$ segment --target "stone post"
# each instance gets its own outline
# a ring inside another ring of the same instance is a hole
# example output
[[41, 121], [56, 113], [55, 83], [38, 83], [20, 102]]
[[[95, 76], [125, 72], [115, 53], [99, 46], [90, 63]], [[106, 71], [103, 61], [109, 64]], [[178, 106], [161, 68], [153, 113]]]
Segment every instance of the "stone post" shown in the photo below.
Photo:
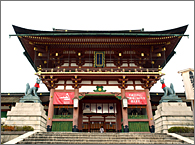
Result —
[[[79, 132], [78, 125], [79, 110], [79, 101], [78, 103], [78, 107], [77, 108], [73, 107], [73, 127], [72, 132]], [[79, 90], [80, 89], [76, 88], [74, 90], [74, 95], [75, 95], [74, 99], [79, 99]]]
[[[129, 132], [128, 121], [128, 113], [127, 108], [123, 108], [123, 104], [122, 107], [122, 112], [123, 120], [123, 124], [124, 132]], [[121, 88], [121, 96], [123, 101], [123, 98], [125, 98], [125, 89], [123, 88]]]
[[149, 89], [145, 89], [146, 94], [147, 104], [146, 109], [149, 121], [150, 132], [154, 133], [155, 132], [154, 119], [152, 112], [151, 101], [150, 103], [151, 97], [150, 99]]
[[50, 99], [48, 110], [47, 126], [47, 131], [51, 131], [52, 129], [52, 122], [54, 111], [53, 99], [54, 95], [54, 88], [53, 88], [51, 89], [50, 90], [50, 94], [49, 101]]

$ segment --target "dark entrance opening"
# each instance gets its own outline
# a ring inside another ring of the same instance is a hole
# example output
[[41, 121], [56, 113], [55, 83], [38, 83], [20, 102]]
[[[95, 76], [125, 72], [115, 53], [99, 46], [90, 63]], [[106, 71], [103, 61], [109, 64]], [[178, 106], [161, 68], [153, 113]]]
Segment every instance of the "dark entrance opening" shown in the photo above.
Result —
[[82, 124], [82, 131], [85, 132], [100, 132], [100, 129], [102, 125], [104, 129], [104, 132], [117, 132], [117, 123], [119, 127], [120, 124], [121, 126], [121, 122], [118, 121], [121, 120], [121, 115], [122, 114], [118, 115], [118, 109], [122, 109], [120, 108], [122, 107], [117, 104], [121, 104], [121, 100], [117, 98], [112, 94], [105, 94], [107, 95], [99, 94], [93, 94], [89, 95], [88, 93], [88, 95], [84, 97], [81, 101], [82, 101], [82, 109], [83, 113]]

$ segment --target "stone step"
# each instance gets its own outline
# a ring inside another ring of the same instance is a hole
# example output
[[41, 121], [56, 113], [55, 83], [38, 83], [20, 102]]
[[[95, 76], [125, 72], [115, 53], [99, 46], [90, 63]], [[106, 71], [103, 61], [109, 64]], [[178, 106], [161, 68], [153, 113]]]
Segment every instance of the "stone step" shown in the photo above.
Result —
[[39, 132], [37, 133], [32, 135], [22, 141], [21, 141], [16, 144], [187, 144], [187, 143], [176, 138], [166, 134], [167, 133], [82, 133], [62, 132]]
[[110, 134], [102, 133], [90, 134], [92, 133], [84, 134], [78, 134], [80, 133], [76, 134], [60, 134], [62, 133], [55, 134], [51, 134], [45, 133], [47, 134], [42, 134], [38, 133], [40, 134], [35, 134], [41, 136], [41, 135], [48, 136], [106, 136], [104, 135], [109, 136], [143, 136], [141, 137], [150, 136], [164, 136], [162, 137], [167, 136], [166, 134], [160, 135], [162, 134], [127, 134], [129, 133], [123, 134], [119, 134], [121, 133], [115, 134]]
[[81, 134], [86, 135], [90, 135], [88, 134], [93, 135], [99, 135], [97, 134], [102, 135], [104, 134], [109, 135], [168, 135], [165, 133], [130, 133], [132, 132], [126, 133], [112, 133], [104, 132], [103, 134], [98, 132], [93, 132], [95, 133], [91, 132], [90, 133], [86, 132], [76, 132], [78, 133], [72, 132], [37, 132], [37, 134], [50, 134], [55, 135], [56, 134], [60, 134], [71, 135], [69, 134], [74, 135], [80, 135]]
[[173, 137], [167, 136], [162, 137], [160, 136], [145, 136], [147, 137], [139, 136], [105, 136], [107, 135], [103, 136], [99, 137], [101, 136], [49, 136], [39, 135], [35, 135], [30, 137], [31, 138], [48, 138], [46, 139], [53, 138], [81, 138], [83, 139], [88, 138], [86, 139], [90, 138], [94, 139], [96, 138], [100, 139], [98, 138], [104, 138], [113, 139], [117, 138], [122, 139], [144, 139], [142, 138], [147, 139], [173, 139]]
[[[70, 139], [62, 138], [54, 138], [50, 139], [46, 138], [26, 138], [28, 139], [24, 139], [24, 141], [67, 141], [65, 142], [70, 141], [88, 141], [99, 142], [103, 142], [110, 141], [110, 139], [105, 139], [101, 138], [101, 140], [99, 139], [95, 139], [87, 138], [89, 139], [77, 138], [78, 139], [72, 138], [74, 139], [68, 138]], [[172, 141], [177, 142], [181, 142], [180, 140], [172, 139], [154, 139], [156, 140], [150, 139], [138, 139], [140, 140], [134, 139], [125, 139], [125, 140], [123, 139], [123, 141], [133, 142], [164, 142], [162, 141], [170, 142]], [[121, 141], [122, 141], [121, 139], [112, 139], [112, 141], [116, 142]]]
[[17, 143], [20, 144], [185, 144], [187, 143], [180, 142], [170, 141], [154, 142], [155, 141], [149, 142], [142, 142], [136, 141], [136, 142], [120, 141], [116, 141], [118, 142], [112, 141], [101, 142], [99, 141], [96, 142], [92, 141], [67, 141], [68, 142], [62, 141], [24, 141]]

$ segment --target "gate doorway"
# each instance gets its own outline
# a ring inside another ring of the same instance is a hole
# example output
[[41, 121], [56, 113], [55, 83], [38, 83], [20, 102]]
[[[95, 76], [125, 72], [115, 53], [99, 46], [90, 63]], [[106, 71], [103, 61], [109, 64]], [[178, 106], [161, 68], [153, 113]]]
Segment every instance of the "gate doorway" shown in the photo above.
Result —
[[117, 99], [113, 94], [88, 94], [81, 100], [80, 101], [80, 110], [82, 110], [80, 113], [80, 120], [81, 118], [82, 122], [80, 122], [80, 130], [82, 130], [84, 132], [100, 132], [100, 129], [102, 125], [104, 129], [104, 132], [116, 132], [121, 129], [121, 116], [122, 118], [121, 109], [121, 101], [118, 97]]
[[88, 116], [83, 116], [83, 120], [82, 131], [85, 132], [100, 132], [100, 129], [103, 125], [104, 131], [105, 132], [116, 132], [116, 118], [114, 114], [113, 115], [109, 114], [110, 115], [103, 114], [105, 115], [99, 115], [101, 116], [96, 115]]

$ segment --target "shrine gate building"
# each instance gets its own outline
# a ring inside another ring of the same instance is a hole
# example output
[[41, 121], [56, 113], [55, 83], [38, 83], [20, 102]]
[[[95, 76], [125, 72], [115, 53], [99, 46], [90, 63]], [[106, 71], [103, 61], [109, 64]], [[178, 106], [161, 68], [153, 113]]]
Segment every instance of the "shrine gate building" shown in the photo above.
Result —
[[62, 131], [85, 132], [99, 132], [100, 126], [104, 127], [105, 132], [154, 132], [154, 122], [151, 105], [150, 88], [165, 74], [160, 71], [171, 58], [175, 54], [174, 50], [184, 35], [188, 25], [178, 28], [162, 31], [127, 30], [115, 31], [95, 31], [73, 30], [53, 29], [53, 31], [44, 31], [32, 30], [19, 27], [13, 26], [16, 34], [11, 36], [17, 36], [25, 51], [24, 54], [27, 58], [35, 70], [37, 75], [47, 87], [50, 92], [49, 98], [48, 115], [47, 121], [48, 131]]

